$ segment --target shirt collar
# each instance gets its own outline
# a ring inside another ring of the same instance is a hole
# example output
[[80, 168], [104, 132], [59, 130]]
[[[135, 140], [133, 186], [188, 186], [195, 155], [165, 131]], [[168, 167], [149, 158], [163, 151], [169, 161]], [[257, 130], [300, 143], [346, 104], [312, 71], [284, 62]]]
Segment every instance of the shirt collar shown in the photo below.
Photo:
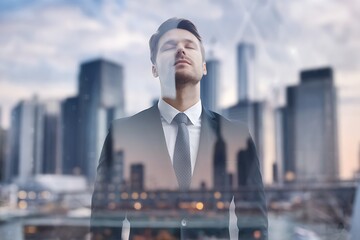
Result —
[[[165, 120], [168, 124], [171, 124], [174, 118], [180, 111], [176, 109], [167, 103], [162, 99], [159, 99], [158, 106], [161, 115]], [[191, 107], [187, 109], [187, 110], [183, 112], [186, 114], [190, 121], [192, 125], [195, 125], [199, 122], [202, 111], [201, 99], [198, 102]]]

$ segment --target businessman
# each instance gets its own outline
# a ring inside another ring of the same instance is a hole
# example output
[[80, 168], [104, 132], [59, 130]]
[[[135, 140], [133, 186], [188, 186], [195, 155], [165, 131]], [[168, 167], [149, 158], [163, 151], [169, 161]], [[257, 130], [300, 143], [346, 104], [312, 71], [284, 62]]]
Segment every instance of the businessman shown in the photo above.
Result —
[[[236, 122], [231, 122], [218, 114], [207, 110], [202, 105], [200, 97], [200, 86], [202, 77], [207, 73], [204, 48], [198, 30], [192, 22], [185, 19], [171, 18], [160, 25], [158, 29], [151, 37], [149, 42], [153, 76], [160, 79], [161, 97], [157, 104], [131, 117], [114, 121], [110, 128], [100, 157], [92, 203], [91, 231], [93, 239], [202, 239], [206, 237], [214, 237], [220, 239], [229, 239], [233, 231], [231, 226], [235, 226], [238, 239], [267, 239], [267, 214], [261, 174], [255, 146], [246, 125]], [[229, 220], [231, 201], [235, 204], [236, 221]]]

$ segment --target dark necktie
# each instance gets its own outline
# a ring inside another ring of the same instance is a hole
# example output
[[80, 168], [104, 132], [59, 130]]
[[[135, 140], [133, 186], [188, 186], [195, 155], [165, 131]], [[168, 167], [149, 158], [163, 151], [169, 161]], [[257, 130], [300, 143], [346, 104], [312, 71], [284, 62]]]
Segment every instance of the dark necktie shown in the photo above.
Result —
[[190, 186], [192, 173], [191, 172], [190, 148], [189, 141], [189, 133], [187, 128], [187, 124], [189, 120], [185, 113], [178, 113], [175, 117], [173, 121], [178, 124], [178, 130], [176, 139], [173, 159], [173, 163], [174, 169], [176, 174], [180, 189], [183, 190], [188, 190]]

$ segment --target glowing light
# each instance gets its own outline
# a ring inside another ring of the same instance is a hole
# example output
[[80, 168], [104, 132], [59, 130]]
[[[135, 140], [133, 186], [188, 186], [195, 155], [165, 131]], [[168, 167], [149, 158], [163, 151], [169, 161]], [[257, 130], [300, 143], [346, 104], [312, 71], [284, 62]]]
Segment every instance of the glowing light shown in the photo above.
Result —
[[27, 232], [25, 233], [32, 234], [33, 234], [37, 232], [37, 227], [35, 226], [27, 226], [25, 231]]
[[295, 173], [291, 171], [288, 171], [287, 173], [286, 171], [285, 178], [287, 181], [294, 181], [296, 177]]
[[28, 205], [26, 201], [22, 200], [23, 201], [19, 201], [18, 206], [20, 209], [26, 209]]
[[197, 202], [196, 205], [196, 209], [199, 210], [203, 210], [204, 206], [205, 205], [201, 202]]
[[214, 195], [215, 199], [217, 199], [221, 198], [221, 193], [219, 192], [215, 192]]
[[257, 230], [253, 232], [253, 235], [255, 239], [260, 239], [262, 234], [261, 235], [261, 231], [259, 230]]
[[139, 194], [137, 192], [133, 192], [132, 195], [133, 200], [134, 199], [138, 199], [139, 198]]
[[140, 194], [140, 198], [142, 199], [146, 199], [147, 197], [147, 193], [143, 192]]
[[136, 210], [140, 210], [142, 207], [142, 206], [140, 202], [136, 202], [134, 203], [134, 207]]
[[18, 194], [18, 198], [21, 199], [26, 199], [27, 195], [27, 192], [22, 190], [23, 191], [19, 191]]
[[217, 202], [217, 204], [216, 204], [218, 209], [223, 209], [225, 205], [224, 204], [224, 203], [220, 201], [221, 202]]

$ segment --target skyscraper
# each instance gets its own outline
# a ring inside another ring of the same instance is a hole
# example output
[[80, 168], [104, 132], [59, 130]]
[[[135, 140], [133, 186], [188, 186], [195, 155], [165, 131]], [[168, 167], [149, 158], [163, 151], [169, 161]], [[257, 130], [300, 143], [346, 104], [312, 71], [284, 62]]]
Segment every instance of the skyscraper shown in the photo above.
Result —
[[133, 164], [131, 165], [130, 174], [130, 183], [131, 191], [143, 191], [144, 189], [144, 165], [142, 164]]
[[247, 100], [250, 98], [250, 94], [253, 86], [255, 82], [255, 71], [254, 67], [255, 53], [255, 48], [253, 44], [241, 42], [237, 47], [237, 80], [238, 84], [237, 87], [238, 101]]
[[22, 101], [15, 106], [12, 111], [11, 116], [10, 139], [9, 138], [10, 150], [9, 155], [6, 161], [6, 180], [10, 181], [15, 177], [26, 178], [36, 174], [41, 173], [43, 164], [43, 133], [44, 111], [43, 105], [35, 98], [31, 100]]
[[99, 59], [81, 64], [79, 78], [79, 116], [80, 143], [79, 150], [81, 160], [85, 166], [85, 174], [90, 182], [94, 182], [97, 163], [100, 153], [110, 122], [114, 119], [124, 115], [124, 100], [123, 77], [123, 67], [117, 64], [106, 60]]
[[295, 144], [296, 138], [295, 131], [295, 127], [296, 93], [296, 86], [292, 86], [287, 88], [286, 93], [286, 98], [287, 106], [282, 109], [282, 115], [283, 129], [282, 130], [283, 140], [282, 164], [284, 180], [286, 182], [293, 182], [296, 178], [296, 169]]
[[322, 181], [337, 180], [339, 171], [338, 166], [337, 119], [337, 112], [336, 91], [333, 81], [333, 72], [331, 68], [321, 68], [310, 70], [302, 71], [300, 75], [301, 81], [300, 85], [294, 87], [288, 88], [288, 105], [286, 108], [286, 132], [285, 136], [289, 141], [289, 145], [285, 147], [287, 152], [287, 157], [284, 159], [285, 169], [288, 162], [290, 169], [293, 157], [295, 165], [294, 167], [295, 175], [297, 181]]
[[212, 59], [207, 61], [206, 60], [207, 74], [208, 75], [204, 75], [203, 78], [200, 83], [201, 89], [201, 99], [203, 106], [212, 111], [218, 111], [218, 99], [219, 85], [220, 65], [219, 61], [216, 59]]
[[7, 136], [7, 132], [2, 126], [2, 122], [1, 107], [0, 109], [0, 182], [4, 181], [5, 171], [5, 159]]
[[255, 47], [250, 43], [240, 42], [237, 47], [237, 88], [238, 100], [236, 104], [226, 109], [224, 109], [223, 114], [230, 119], [243, 122], [247, 125], [251, 134], [252, 135], [257, 149], [261, 170], [263, 172], [264, 135], [264, 117], [266, 105], [264, 101], [252, 101], [250, 98], [251, 92], [255, 84]]
[[41, 172], [47, 174], [61, 173], [61, 138], [60, 132], [61, 134], [60, 121], [60, 102], [52, 100], [44, 103], [44, 132], [43, 160], [43, 164]]
[[240, 188], [248, 185], [248, 172], [246, 172], [249, 167], [250, 166], [254, 163], [252, 163], [253, 159], [250, 157], [252, 156], [251, 149], [251, 141], [252, 140], [248, 139], [247, 144], [245, 149], [242, 149], [238, 151], [237, 156], [237, 182], [237, 186]]
[[77, 97], [66, 98], [62, 103], [61, 108], [61, 115], [62, 137], [62, 174], [73, 174], [77, 175], [85, 173], [85, 164], [81, 160], [80, 156], [80, 152], [79, 133], [80, 135], [79, 126], [79, 98]]
[[[284, 179], [286, 181], [285, 177], [286, 171], [284, 169], [288, 167], [287, 162], [285, 162], [285, 159], [289, 160], [285, 157], [285, 144], [287, 144], [286, 138], [286, 130], [285, 126], [286, 126], [285, 112], [286, 108], [284, 107], [280, 107], [276, 109], [275, 110], [275, 140], [276, 160], [273, 164], [273, 181], [280, 184], [284, 183]], [[276, 174], [276, 182], [275, 179], [275, 172]], [[294, 174], [293, 171], [292, 174]]]
[[235, 105], [223, 110], [225, 116], [232, 120], [241, 121], [247, 125], [252, 136], [258, 152], [261, 169], [263, 172], [263, 163], [264, 141], [264, 120], [265, 102], [260, 101], [256, 101], [242, 100]]
[[213, 171], [214, 181], [213, 185], [215, 190], [220, 191], [218, 190], [223, 190], [229, 187], [230, 183], [228, 181], [230, 180], [227, 171], [227, 163], [226, 144], [221, 134], [220, 125], [217, 130], [216, 135], [217, 136], [214, 149], [213, 160]]

